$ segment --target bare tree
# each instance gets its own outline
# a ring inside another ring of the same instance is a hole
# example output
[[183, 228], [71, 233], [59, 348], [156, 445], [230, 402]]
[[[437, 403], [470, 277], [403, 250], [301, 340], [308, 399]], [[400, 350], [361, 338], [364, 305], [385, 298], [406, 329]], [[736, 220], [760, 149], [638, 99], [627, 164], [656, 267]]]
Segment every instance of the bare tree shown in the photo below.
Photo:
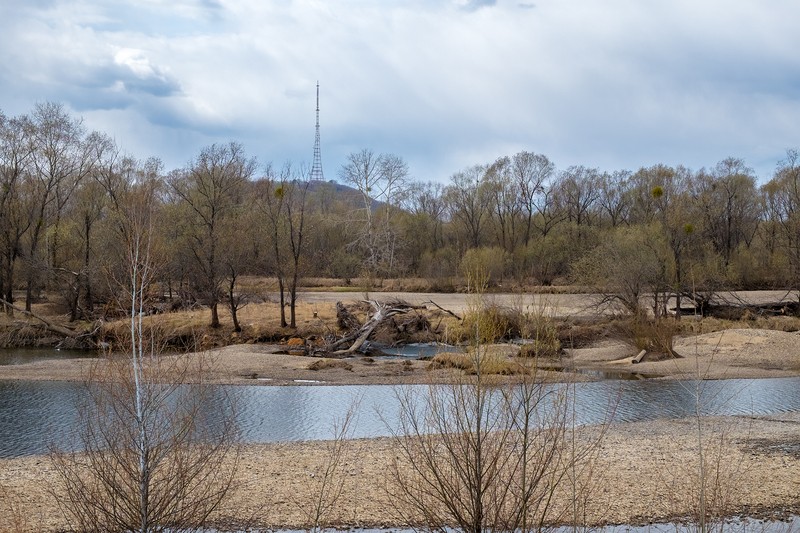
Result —
[[268, 220], [268, 235], [274, 255], [274, 271], [278, 280], [280, 304], [281, 326], [286, 327], [285, 307], [287, 292], [290, 312], [289, 327], [296, 328], [296, 314], [297, 288], [302, 268], [302, 262], [305, 258], [308, 223], [306, 215], [308, 191], [311, 183], [305, 176], [297, 174], [288, 163], [277, 177], [269, 166], [267, 175], [260, 183], [259, 200], [258, 204]]
[[543, 210], [542, 198], [545, 193], [545, 187], [556, 171], [554, 164], [544, 155], [524, 151], [516, 154], [511, 158], [511, 175], [516, 184], [523, 213], [525, 225], [525, 231], [523, 241], [527, 246], [531, 238], [534, 219], [537, 213], [544, 215]]
[[247, 157], [241, 144], [232, 142], [224, 145], [214, 145], [204, 148], [189, 168], [173, 174], [168, 181], [171, 189], [187, 207], [192, 223], [186, 228], [190, 233], [191, 248], [199, 274], [199, 285], [211, 312], [211, 327], [220, 327], [218, 305], [221, 299], [221, 284], [224, 274], [219, 253], [221, 233], [220, 228], [223, 219], [236, 209], [246, 181], [252, 177], [256, 167], [255, 160]]
[[520, 216], [523, 210], [522, 193], [518, 182], [513, 179], [513, 173], [512, 160], [506, 156], [495, 161], [487, 170], [487, 177], [489, 193], [492, 199], [491, 203], [496, 229], [498, 245], [510, 253], [514, 251], [519, 239], [519, 229]]
[[612, 229], [624, 223], [628, 223], [631, 209], [630, 178], [631, 172], [626, 170], [609, 173], [604, 173], [600, 176], [599, 183], [599, 195], [598, 202], [607, 217]]
[[760, 207], [758, 203], [753, 170], [746, 166], [743, 160], [731, 157], [719, 162], [711, 173], [699, 172], [693, 183], [693, 195], [700, 208], [705, 220], [704, 231], [717, 252], [722, 256], [725, 266], [728, 266], [735, 251], [742, 244], [749, 246], [756, 232], [760, 214]]
[[490, 200], [486, 184], [486, 166], [476, 165], [450, 176], [451, 184], [446, 187], [445, 196], [451, 219], [460, 223], [467, 237], [467, 245], [471, 247], [479, 247], [481, 243], [483, 230], [485, 225], [486, 219], [490, 212]]
[[[376, 154], [369, 149], [348, 154], [347, 161], [340, 170], [340, 178], [358, 190], [364, 205], [360, 212], [363, 219], [363, 229], [352, 246], [357, 246], [363, 249], [366, 255], [366, 264], [371, 273], [376, 273], [382, 268], [389, 274], [393, 273], [397, 247], [397, 234], [392, 223], [395, 212], [406, 189], [406, 182], [408, 175], [408, 167], [401, 157], [391, 154]], [[375, 215], [380, 211], [384, 215], [379, 218]]]
[[[124, 211], [116, 213], [124, 227], [128, 272], [126, 289], [129, 297], [130, 327], [126, 357], [110, 357], [96, 366], [88, 381], [89, 400], [81, 411], [86, 417], [80, 452], [53, 452], [53, 462], [61, 485], [53, 489], [70, 524], [80, 531], [135, 531], [141, 533], [169, 531], [196, 531], [207, 527], [211, 513], [219, 507], [231, 486], [237, 454], [233, 444], [234, 428], [230, 415], [216, 426], [205, 423], [203, 414], [208, 407], [213, 391], [201, 381], [206, 370], [204, 359], [161, 357], [156, 330], [145, 327], [143, 318], [149, 288], [155, 273], [151, 249], [153, 233], [151, 212], [155, 190], [152, 183], [137, 184], [127, 191]], [[231, 409], [224, 403], [216, 409]]]
[[444, 246], [443, 230], [446, 207], [443, 196], [443, 185], [439, 183], [430, 183], [414, 183], [410, 188], [409, 203], [408, 207], [413, 214], [424, 219], [426, 227], [426, 244], [433, 250]]
[[664, 246], [660, 235], [645, 228], [630, 228], [620, 227], [607, 237], [602, 243], [580, 258], [573, 266], [573, 271], [576, 281], [592, 288], [601, 297], [600, 304], [620, 307], [632, 316], [643, 316], [647, 314], [643, 302], [645, 296], [654, 294], [665, 282], [665, 271], [663, 257]]
[[780, 162], [773, 178], [761, 188], [766, 199], [767, 212], [775, 235], [774, 251], [785, 255], [789, 266], [788, 281], [790, 286], [796, 288], [800, 285], [800, 150], [788, 150], [785, 159]]
[[[424, 396], [408, 388], [398, 394], [402, 426], [395, 436], [398, 456], [391, 471], [390, 495], [398, 511], [409, 524], [431, 531], [448, 531], [452, 526], [464, 532], [479, 533], [488, 531], [519, 532], [540, 531], [546, 524], [571, 520], [582, 515], [574, 508], [583, 500], [572, 492], [587, 485], [592, 452], [597, 448], [598, 433], [591, 438], [572, 438], [573, 425], [568, 400], [569, 386], [549, 387], [536, 378], [535, 370], [513, 385], [503, 386], [482, 372], [484, 349], [476, 349], [473, 364], [476, 374], [472, 379], [458, 381], [452, 385], [431, 387]], [[573, 496], [560, 498], [565, 493]]]
[[557, 198], [561, 207], [564, 211], [567, 219], [577, 225], [579, 229], [587, 225], [591, 224], [599, 194], [598, 186], [600, 177], [598, 170], [581, 166], [571, 166], [561, 174], [558, 183], [558, 193]]
[[[28, 123], [30, 133], [28, 137], [31, 144], [31, 169], [28, 190], [29, 202], [27, 211], [30, 217], [30, 227], [26, 234], [25, 259], [27, 265], [25, 310], [30, 311], [38, 273], [46, 266], [59, 267], [59, 251], [58, 228], [63, 210], [70, 197], [79, 184], [90, 172], [94, 163], [91, 141], [87, 140], [82, 122], [69, 116], [60, 104], [45, 103], [36, 105]], [[53, 226], [45, 257], [41, 248], [42, 238], [49, 225]]]
[[[32, 153], [31, 144], [27, 138], [29, 134], [25, 118], [8, 118], [0, 113], [0, 297], [13, 304], [13, 296], [15, 265], [21, 251], [22, 238], [30, 226], [31, 220], [27, 215], [24, 203], [23, 191]], [[7, 314], [14, 314], [11, 306], [4, 306]]]

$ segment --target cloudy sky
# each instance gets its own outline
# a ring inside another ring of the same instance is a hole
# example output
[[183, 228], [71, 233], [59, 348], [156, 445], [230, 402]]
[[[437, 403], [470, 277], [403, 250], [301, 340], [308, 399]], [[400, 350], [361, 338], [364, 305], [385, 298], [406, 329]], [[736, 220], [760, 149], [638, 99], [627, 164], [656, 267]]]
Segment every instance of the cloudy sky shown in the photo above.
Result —
[[416, 180], [444, 181], [457, 170], [525, 150], [546, 154], [560, 169], [577, 163], [612, 171], [662, 163], [708, 168], [727, 156], [742, 157], [761, 179], [768, 179], [787, 148], [800, 148], [800, 3], [793, 0], [353, 0], [1, 0], [0, 5], [0, 108], [7, 116], [28, 113], [37, 101], [58, 101], [84, 120], [87, 127], [110, 133], [127, 152], [140, 157], [159, 156], [169, 169], [185, 165], [204, 145], [236, 139], [261, 161], [311, 163], [314, 138], [315, 83], [320, 80], [322, 155], [326, 179], [335, 179], [347, 154], [364, 148], [403, 156]]

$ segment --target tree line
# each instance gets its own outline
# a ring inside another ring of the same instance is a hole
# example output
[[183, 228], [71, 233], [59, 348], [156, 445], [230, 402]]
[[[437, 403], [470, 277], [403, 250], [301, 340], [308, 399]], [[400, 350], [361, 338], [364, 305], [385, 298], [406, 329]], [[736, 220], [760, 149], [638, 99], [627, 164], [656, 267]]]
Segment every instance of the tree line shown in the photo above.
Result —
[[362, 150], [349, 155], [337, 174], [341, 183], [309, 181], [308, 168], [257, 162], [238, 141], [202, 148], [184, 167], [168, 171], [158, 158], [142, 159], [129, 155], [105, 133], [89, 131], [59, 103], [41, 103], [26, 115], [10, 117], [0, 114], [0, 291], [7, 313], [18, 298], [28, 311], [43, 291], [58, 291], [73, 320], [87, 319], [126, 309], [130, 306], [113, 288], [125, 275], [125, 214], [137, 203], [147, 203], [154, 213], [153, 248], [158, 268], [154, 281], [160, 294], [210, 306], [213, 326], [219, 325], [219, 305], [228, 305], [237, 328], [236, 312], [245, 297], [237, 286], [243, 275], [271, 276], [278, 279], [283, 324], [293, 325], [297, 283], [304, 277], [367, 278], [422, 277], [444, 290], [465, 273], [480, 266], [494, 283], [552, 284], [575, 283], [600, 288], [622, 284], [615, 293], [658, 292], [685, 295], [698, 288], [796, 288], [800, 279], [800, 152], [789, 149], [770, 180], [762, 185], [743, 160], [731, 157], [700, 171], [658, 164], [636, 170], [604, 171], [579, 165], [560, 169], [545, 155], [525, 151], [455, 172], [446, 183], [415, 180], [401, 156]]

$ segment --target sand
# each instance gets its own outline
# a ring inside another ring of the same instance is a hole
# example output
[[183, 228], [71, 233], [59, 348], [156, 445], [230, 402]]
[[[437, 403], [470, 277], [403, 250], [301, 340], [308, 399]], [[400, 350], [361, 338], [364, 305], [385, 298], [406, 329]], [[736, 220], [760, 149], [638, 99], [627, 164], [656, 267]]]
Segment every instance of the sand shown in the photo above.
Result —
[[[598, 473], [587, 499], [585, 522], [591, 524], [649, 523], [690, 514], [697, 495], [698, 420], [685, 419], [611, 425], [603, 441], [594, 471]], [[800, 511], [800, 412], [768, 417], [703, 418], [701, 435], [706, 455], [718, 469], [717, 484], [725, 498], [724, 510], [728, 515], [781, 516]], [[631, 372], [659, 378], [695, 378], [780, 377], [800, 375], [800, 334], [754, 329], [736, 329], [675, 340], [676, 351], [685, 357], [676, 360], [629, 362], [635, 350], [619, 342], [605, 341], [591, 348], [570, 351], [557, 362], [571, 368]], [[329, 442], [310, 442], [286, 444], [248, 445], [242, 451], [235, 498], [217, 516], [222, 524], [243, 521], [260, 526], [299, 527], [307, 523], [308, 510], [317, 489], [319, 468], [324, 464]], [[452, 370], [428, 372], [426, 362], [351, 360], [349, 368], [308, 369], [309, 364], [319, 359], [273, 353], [280, 347], [265, 345], [243, 345], [214, 350], [215, 367], [211, 377], [214, 383], [284, 385], [306, 380], [335, 384], [402, 383], [445, 381], [453, 376]], [[349, 443], [343, 469], [344, 493], [326, 522], [342, 526], [399, 526], [404, 522], [387, 496], [387, 471], [398, 450], [390, 438], [355, 440]], [[50, 489], [56, 487], [54, 471], [48, 457], [34, 456], [0, 461], [0, 531], [58, 531], [66, 526]], [[0, 368], [0, 379], [83, 380], [91, 362], [84, 360], [61, 360]], [[578, 376], [566, 372], [551, 372], [565, 380]]]
[[[585, 524], [635, 524], [657, 522], [687, 515], [697, 501], [697, 420], [689, 419], [612, 425], [601, 442], [590, 490], [586, 494]], [[716, 485], [726, 497], [724, 509], [727, 514], [766, 517], [778, 517], [800, 512], [800, 415], [756, 418], [731, 417], [703, 419], [704, 452], [712, 465]], [[235, 492], [216, 518], [223, 524], [252, 525], [262, 527], [301, 527], [308, 523], [308, 513], [318, 493], [321, 472], [326, 460], [329, 442], [251, 445], [242, 450]], [[391, 527], [405, 524], [387, 493], [392, 489], [391, 477], [386, 475], [393, 459], [399, 456], [397, 447], [390, 437], [349, 441], [340, 472], [344, 490], [335, 508], [324, 518], [329, 525], [356, 527]], [[56, 486], [53, 467], [45, 456], [0, 460], [0, 485], [7, 494], [0, 502], [0, 515], [10, 518], [14, 505], [24, 522], [24, 531], [56, 531], [66, 526], [50, 490]], [[0, 531], [10, 531], [7, 521], [0, 521]]]

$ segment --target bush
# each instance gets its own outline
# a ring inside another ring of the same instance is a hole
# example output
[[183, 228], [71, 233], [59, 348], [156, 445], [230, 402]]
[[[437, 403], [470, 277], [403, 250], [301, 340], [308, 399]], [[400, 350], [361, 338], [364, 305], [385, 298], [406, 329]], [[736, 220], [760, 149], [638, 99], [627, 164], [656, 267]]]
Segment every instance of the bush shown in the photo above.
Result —
[[504, 275], [507, 256], [508, 255], [503, 249], [496, 247], [490, 248], [474, 248], [467, 250], [462, 259], [460, 265], [460, 269], [464, 277], [476, 285], [476, 289], [479, 291], [488, 286], [496, 285], [502, 280]]
[[638, 349], [670, 357], [681, 357], [673, 349], [673, 338], [680, 330], [680, 324], [670, 319], [656, 319], [640, 316], [636, 316], [631, 319], [619, 322], [619, 326], [622, 336], [629, 342]]
[[514, 309], [493, 304], [487, 304], [477, 309], [469, 311], [465, 314], [461, 324], [462, 332], [461, 339], [470, 339], [480, 344], [493, 343], [522, 337], [525, 318], [522, 313]]
[[461, 340], [469, 339], [481, 344], [493, 343], [519, 339], [528, 340], [533, 347], [526, 348], [528, 356], [541, 356], [545, 357], [557, 355], [561, 350], [557, 329], [553, 321], [545, 312], [544, 308], [526, 312], [510, 307], [506, 307], [491, 303], [477, 308], [466, 313], [462, 321], [459, 336]]
[[470, 375], [474, 375], [477, 373], [476, 362], [478, 362], [482, 373], [486, 375], [512, 375], [527, 374], [528, 370], [525, 366], [506, 357], [499, 355], [486, 353], [476, 354], [463, 354], [448, 352], [443, 352], [434, 356], [428, 366], [429, 370], [448, 368], [461, 370]]

